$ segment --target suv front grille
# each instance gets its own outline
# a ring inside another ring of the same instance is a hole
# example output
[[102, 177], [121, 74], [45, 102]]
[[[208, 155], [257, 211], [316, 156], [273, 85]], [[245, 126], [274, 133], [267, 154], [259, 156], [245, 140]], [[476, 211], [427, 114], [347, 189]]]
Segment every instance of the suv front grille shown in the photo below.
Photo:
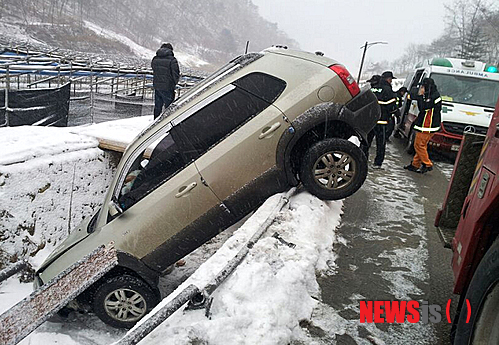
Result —
[[464, 129], [469, 126], [474, 127], [475, 131], [473, 132], [477, 134], [485, 135], [487, 134], [488, 128], [486, 127], [474, 125], [470, 125], [461, 123], [449, 122], [443, 122], [442, 124], [445, 130], [446, 131], [450, 133], [461, 135], [463, 135]]

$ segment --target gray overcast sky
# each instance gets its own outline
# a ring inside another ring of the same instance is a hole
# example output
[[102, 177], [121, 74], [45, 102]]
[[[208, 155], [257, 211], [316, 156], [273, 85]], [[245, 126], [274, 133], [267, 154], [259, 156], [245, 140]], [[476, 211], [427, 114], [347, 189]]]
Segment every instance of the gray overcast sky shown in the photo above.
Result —
[[450, 0], [345, 0], [252, 0], [254, 4], [258, 6], [262, 16], [272, 22], [276, 22], [281, 29], [298, 42], [303, 50], [312, 51], [321, 50], [328, 56], [337, 60], [346, 65], [353, 75], [357, 75], [362, 51], [358, 48], [368, 41], [387, 41], [389, 45], [377, 45], [369, 48], [366, 57], [372, 61], [383, 60], [392, 60], [402, 55], [406, 46], [411, 43], [428, 43], [443, 33], [445, 12], [444, 3], [449, 3]]

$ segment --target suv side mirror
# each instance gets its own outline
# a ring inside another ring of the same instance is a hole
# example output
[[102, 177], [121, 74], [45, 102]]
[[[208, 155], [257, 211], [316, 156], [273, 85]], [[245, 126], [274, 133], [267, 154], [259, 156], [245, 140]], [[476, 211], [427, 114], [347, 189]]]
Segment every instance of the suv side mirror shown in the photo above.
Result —
[[123, 209], [121, 207], [116, 201], [114, 198], [109, 202], [108, 206], [109, 210], [109, 214], [113, 217], [117, 215], [119, 215], [123, 213]]

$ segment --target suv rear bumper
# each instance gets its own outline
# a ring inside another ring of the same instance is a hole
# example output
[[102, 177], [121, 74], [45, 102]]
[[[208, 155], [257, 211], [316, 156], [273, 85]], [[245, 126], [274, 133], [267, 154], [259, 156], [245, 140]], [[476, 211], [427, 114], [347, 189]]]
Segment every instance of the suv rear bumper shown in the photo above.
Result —
[[363, 88], [359, 94], [347, 103], [341, 111], [341, 115], [345, 117], [344, 121], [350, 124], [366, 142], [367, 135], [374, 127], [379, 119], [381, 114], [381, 111], [376, 97], [369, 88]]

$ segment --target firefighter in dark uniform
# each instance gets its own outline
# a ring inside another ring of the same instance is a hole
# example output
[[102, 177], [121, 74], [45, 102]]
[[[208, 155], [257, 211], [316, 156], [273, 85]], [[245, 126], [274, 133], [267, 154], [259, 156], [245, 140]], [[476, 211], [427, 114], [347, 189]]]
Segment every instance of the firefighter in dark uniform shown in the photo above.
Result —
[[397, 105], [395, 110], [390, 118], [389, 123], [387, 126], [386, 139], [387, 142], [390, 142], [390, 138], [394, 131], [395, 127], [397, 123], [400, 123], [401, 119], [401, 113], [400, 108], [402, 107], [403, 103], [403, 99], [407, 91], [407, 87], [401, 87], [398, 91], [394, 92], [397, 99]]
[[386, 71], [381, 76], [379, 83], [372, 85], [371, 83], [371, 90], [376, 96], [381, 109], [381, 116], [375, 127], [373, 129], [368, 135], [368, 149], [370, 146], [375, 136], [376, 138], [376, 156], [374, 160], [373, 169], [381, 169], [385, 154], [386, 142], [386, 128], [393, 113], [397, 108], [397, 99], [395, 94], [392, 89], [391, 85], [392, 79], [396, 79], [391, 71]]
[[404, 169], [420, 173], [425, 173], [433, 169], [433, 164], [429, 158], [427, 147], [428, 143], [431, 139], [436, 131], [440, 130], [442, 100], [433, 79], [429, 78], [424, 78], [421, 83], [418, 94], [410, 98], [417, 100], [419, 113], [414, 123], [414, 128], [416, 135], [414, 145], [416, 153], [411, 163], [404, 167]]

